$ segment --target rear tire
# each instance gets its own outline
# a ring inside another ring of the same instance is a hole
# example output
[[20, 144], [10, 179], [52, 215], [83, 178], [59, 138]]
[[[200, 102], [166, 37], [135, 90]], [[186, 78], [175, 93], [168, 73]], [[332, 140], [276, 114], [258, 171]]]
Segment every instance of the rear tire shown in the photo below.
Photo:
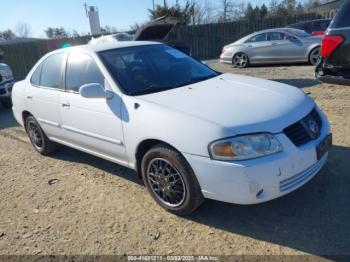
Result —
[[310, 52], [309, 57], [309, 63], [312, 65], [316, 65], [320, 56], [321, 51], [321, 47], [317, 47], [315, 48]]
[[188, 214], [192, 212], [200, 206], [204, 199], [199, 184], [191, 167], [184, 157], [179, 152], [164, 144], [158, 144], [150, 149], [144, 156], [141, 164], [143, 181], [149, 192], [155, 201], [166, 210], [172, 213], [180, 216]]
[[40, 126], [36, 119], [32, 116], [28, 116], [25, 120], [25, 128], [31, 142], [36, 151], [43, 155], [47, 155], [56, 150], [58, 146], [55, 142], [50, 141]]
[[232, 63], [233, 67], [238, 68], [244, 68], [248, 67], [250, 63], [249, 61], [249, 57], [244, 53], [238, 53], [234, 55], [232, 59]]

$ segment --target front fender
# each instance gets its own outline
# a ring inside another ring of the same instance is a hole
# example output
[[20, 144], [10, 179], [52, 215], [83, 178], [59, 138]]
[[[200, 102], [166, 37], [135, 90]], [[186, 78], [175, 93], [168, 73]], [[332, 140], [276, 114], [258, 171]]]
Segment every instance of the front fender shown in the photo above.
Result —
[[[228, 132], [232, 135], [232, 131], [226, 130], [217, 124], [180, 112], [175, 111], [154, 103], [142, 100], [135, 97], [123, 96], [124, 106], [122, 109], [123, 121], [124, 141], [128, 158], [133, 164], [135, 161], [135, 153], [139, 144], [144, 140], [153, 139], [163, 141], [169, 144], [181, 152], [200, 156], [209, 157], [208, 144], [216, 139], [227, 136]], [[136, 102], [139, 106], [135, 106]]]

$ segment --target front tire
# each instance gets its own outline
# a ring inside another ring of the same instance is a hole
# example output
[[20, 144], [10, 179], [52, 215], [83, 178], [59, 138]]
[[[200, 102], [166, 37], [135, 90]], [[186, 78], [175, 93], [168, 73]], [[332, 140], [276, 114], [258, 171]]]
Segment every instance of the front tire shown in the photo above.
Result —
[[49, 140], [37, 121], [33, 116], [28, 116], [25, 121], [25, 128], [31, 142], [36, 151], [43, 155], [47, 155], [56, 150], [57, 148], [57, 144]]
[[249, 57], [244, 53], [238, 53], [234, 55], [232, 59], [232, 63], [233, 67], [238, 68], [245, 68], [249, 66]]
[[155, 201], [166, 210], [174, 214], [182, 216], [191, 213], [200, 206], [204, 199], [199, 184], [191, 167], [184, 157], [177, 151], [166, 145], [159, 144], [151, 148], [144, 156], [141, 164], [143, 181], [149, 192]]
[[321, 48], [319, 47], [314, 48], [310, 53], [309, 56], [309, 63], [312, 65], [316, 65], [320, 56], [321, 50]]

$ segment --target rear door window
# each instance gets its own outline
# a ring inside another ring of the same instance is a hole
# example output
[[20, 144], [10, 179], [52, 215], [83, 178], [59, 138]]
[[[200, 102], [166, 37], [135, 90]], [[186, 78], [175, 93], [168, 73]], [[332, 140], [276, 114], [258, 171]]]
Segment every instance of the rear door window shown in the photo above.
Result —
[[268, 35], [268, 40], [271, 41], [277, 41], [284, 40], [286, 39], [286, 35], [284, 33], [278, 32], [269, 32]]
[[261, 34], [259, 34], [250, 38], [248, 41], [249, 43], [253, 43], [267, 41], [267, 34], [265, 33]]
[[350, 27], [350, 1], [347, 1], [338, 12], [334, 18], [330, 25], [330, 28], [337, 28]]
[[60, 89], [63, 87], [62, 82], [62, 74], [63, 62], [65, 61], [65, 57], [66, 57], [65, 53], [59, 53], [51, 55], [43, 61], [42, 66], [40, 81], [40, 86]]

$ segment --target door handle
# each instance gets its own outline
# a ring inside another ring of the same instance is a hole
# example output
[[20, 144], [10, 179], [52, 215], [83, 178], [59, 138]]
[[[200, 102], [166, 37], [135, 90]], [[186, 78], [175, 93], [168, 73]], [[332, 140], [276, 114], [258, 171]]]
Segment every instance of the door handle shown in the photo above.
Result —
[[31, 100], [32, 98], [33, 100], [33, 96], [29, 96], [28, 94], [27, 99]]
[[68, 102], [63, 102], [61, 105], [63, 106], [61, 107], [68, 108], [70, 107], [70, 103]]
[[249, 49], [250, 48], [254, 47], [252, 45], [248, 45]]
[[277, 43], [273, 43], [270, 45], [275, 46], [277, 45]]

